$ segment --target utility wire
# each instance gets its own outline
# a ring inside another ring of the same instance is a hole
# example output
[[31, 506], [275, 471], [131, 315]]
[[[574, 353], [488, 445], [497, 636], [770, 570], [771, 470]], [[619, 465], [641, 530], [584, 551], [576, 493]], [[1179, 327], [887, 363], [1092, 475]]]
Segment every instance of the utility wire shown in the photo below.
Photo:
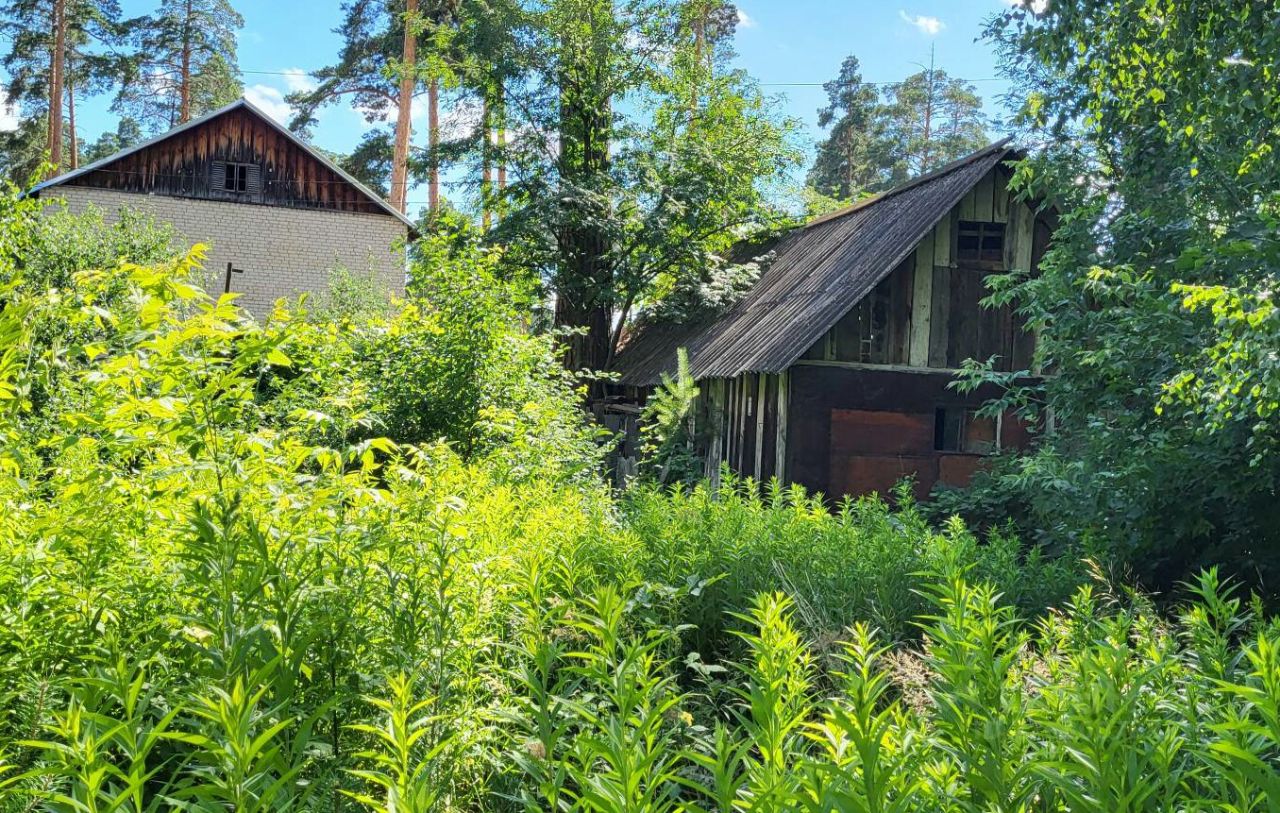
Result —
[[[314, 79], [320, 78], [317, 73], [301, 71], [274, 71], [241, 69], [241, 74], [272, 76], [289, 76], [294, 77], [303, 76]], [[823, 87], [828, 82], [759, 82], [758, 84], [764, 87]], [[972, 82], [998, 82], [1007, 80], [1000, 77], [985, 77], [983, 78], [958, 78], [959, 81]], [[890, 86], [901, 85], [904, 81], [891, 81], [861, 82], [860, 85], [873, 86]]]

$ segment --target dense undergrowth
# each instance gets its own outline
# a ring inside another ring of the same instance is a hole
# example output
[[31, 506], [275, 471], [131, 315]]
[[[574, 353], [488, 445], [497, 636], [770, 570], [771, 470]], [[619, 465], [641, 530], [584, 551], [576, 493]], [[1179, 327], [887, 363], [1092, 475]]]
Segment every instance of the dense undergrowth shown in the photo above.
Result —
[[116, 266], [141, 244], [129, 229], [94, 225], [75, 270], [47, 260], [51, 242], [29, 204], [7, 202], [0, 262], [0, 811], [317, 810], [847, 811], [1266, 810], [1280, 804], [1280, 630], [1205, 576], [1180, 614], [1166, 619], [1138, 596], [1113, 591], [1072, 559], [1046, 559], [1000, 533], [980, 542], [957, 522], [933, 529], [912, 504], [862, 500], [832, 512], [805, 493], [734, 480], [677, 490], [641, 485], [619, 498], [593, 474], [600, 445], [576, 407], [576, 382], [558, 371], [550, 341], [515, 331], [514, 293], [491, 273], [485, 253], [463, 251], [415, 273], [431, 293], [391, 312], [314, 314], [283, 307], [263, 325], [196, 292], [192, 258]]

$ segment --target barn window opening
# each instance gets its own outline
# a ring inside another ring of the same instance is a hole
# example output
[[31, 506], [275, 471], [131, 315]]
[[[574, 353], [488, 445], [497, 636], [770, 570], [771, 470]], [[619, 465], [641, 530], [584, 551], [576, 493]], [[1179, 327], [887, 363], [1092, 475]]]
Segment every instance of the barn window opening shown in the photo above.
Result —
[[251, 163], [232, 163], [217, 161], [212, 165], [212, 189], [237, 194], [256, 194], [261, 191], [261, 167]]
[[226, 173], [224, 181], [224, 190], [229, 191], [243, 193], [248, 191], [248, 164], [228, 164], [226, 168]]
[[972, 454], [991, 454], [998, 450], [998, 430], [997, 423], [993, 418], [977, 416], [976, 411], [960, 407], [938, 407], [935, 411], [935, 432], [934, 447], [936, 451]]
[[1001, 262], [1004, 256], [1005, 224], [992, 222], [960, 221], [957, 240], [957, 259], [961, 261]]

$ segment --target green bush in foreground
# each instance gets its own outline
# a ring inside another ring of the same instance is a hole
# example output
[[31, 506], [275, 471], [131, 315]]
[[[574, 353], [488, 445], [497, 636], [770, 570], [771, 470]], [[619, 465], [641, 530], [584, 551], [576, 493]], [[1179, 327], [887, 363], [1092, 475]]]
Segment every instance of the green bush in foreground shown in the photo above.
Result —
[[[363, 324], [301, 318], [284, 307], [264, 325], [197, 293], [193, 261], [74, 272], [73, 292], [23, 284], [7, 240], [0, 245], [0, 811], [745, 811], [1008, 811], [1269, 810], [1280, 804], [1280, 631], [1205, 575], [1182, 614], [1168, 621], [1140, 600], [1078, 585], [1077, 568], [1022, 551], [1000, 534], [981, 544], [957, 522], [935, 533], [911, 506], [863, 500], [832, 514], [805, 493], [736, 481], [675, 492], [643, 487], [619, 500], [589, 474], [592, 438], [546, 343], [488, 324], [477, 341], [463, 301], [429, 301]], [[431, 435], [415, 415], [449, 400], [440, 378], [469, 385], [463, 409], [428, 412]], [[484, 358], [464, 375], [448, 355], [478, 347]], [[424, 388], [367, 380], [390, 374], [386, 362]], [[383, 349], [367, 364], [346, 364], [367, 341]]]

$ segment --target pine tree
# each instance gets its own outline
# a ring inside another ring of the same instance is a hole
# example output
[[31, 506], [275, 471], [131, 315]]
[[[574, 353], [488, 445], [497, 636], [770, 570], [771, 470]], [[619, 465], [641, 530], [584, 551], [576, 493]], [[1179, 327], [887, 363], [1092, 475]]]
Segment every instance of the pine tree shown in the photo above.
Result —
[[945, 71], [930, 67], [889, 88], [879, 117], [892, 161], [892, 175], [895, 181], [921, 174], [984, 146], [987, 139], [981, 100], [971, 83], [948, 76]]
[[971, 83], [950, 77], [944, 71], [932, 66], [885, 88], [882, 95], [861, 79], [857, 57], [851, 56], [844, 61], [838, 78], [825, 84], [829, 104], [819, 111], [819, 125], [829, 129], [829, 136], [818, 144], [817, 156], [808, 176], [808, 185], [824, 196], [846, 199], [862, 193], [880, 191], [983, 147], [987, 140], [981, 100]]
[[[318, 108], [346, 99], [372, 123], [393, 119], [395, 123], [391, 143], [389, 191], [391, 204], [400, 211], [405, 211], [411, 170], [409, 158], [412, 145], [412, 104], [423, 91], [417, 69], [417, 49], [422, 27], [420, 0], [349, 0], [343, 5], [344, 19], [335, 32], [341, 34], [344, 42], [337, 63], [317, 71], [318, 84], [315, 88], [289, 95], [288, 100], [297, 112], [292, 124], [294, 130], [305, 131], [313, 125]], [[369, 160], [374, 156], [366, 149], [363, 162], [368, 166], [379, 166], [382, 160]], [[378, 147], [383, 141], [369, 142], [365, 147]]]
[[829, 130], [829, 136], [817, 145], [817, 156], [808, 178], [808, 184], [824, 195], [846, 200], [864, 191], [877, 191], [885, 181], [883, 148], [877, 116], [879, 98], [875, 88], [863, 82], [857, 57], [851, 55], [844, 60], [838, 78], [823, 84], [829, 102], [818, 113], [818, 125]]
[[119, 120], [116, 130], [103, 132], [98, 139], [85, 147], [83, 159], [87, 164], [112, 155], [137, 144], [143, 141], [145, 136], [140, 125], [133, 119], [126, 117]]
[[521, 25], [520, 12], [514, 0], [469, 0], [457, 4], [452, 24], [452, 47], [448, 48], [450, 74], [456, 76], [461, 87], [460, 107], [464, 109], [474, 102], [481, 112], [470, 129], [439, 148], [453, 156], [478, 158], [480, 169], [479, 202], [483, 227], [492, 227], [494, 213], [505, 210], [504, 199], [507, 183], [507, 86], [518, 81], [523, 72], [515, 36]]
[[30, 153], [37, 145], [22, 146], [15, 138], [30, 140], [42, 129], [42, 148], [47, 152], [54, 171], [78, 166], [79, 144], [75, 115], [77, 99], [101, 93], [120, 80], [125, 61], [110, 49], [120, 43], [119, 8], [117, 0], [11, 0], [0, 7], [3, 30], [12, 45], [0, 61], [9, 78], [6, 102], [20, 110], [26, 120], [40, 119], [41, 125], [21, 127], [15, 137], [7, 138], [9, 149]]
[[128, 25], [137, 48], [137, 54], [127, 81], [116, 99], [112, 109], [119, 114], [133, 118], [149, 131], [161, 131], [191, 120], [236, 100], [243, 92], [237, 58], [236, 33], [243, 25], [243, 19], [227, 0], [164, 0], [155, 14], [129, 21]]

